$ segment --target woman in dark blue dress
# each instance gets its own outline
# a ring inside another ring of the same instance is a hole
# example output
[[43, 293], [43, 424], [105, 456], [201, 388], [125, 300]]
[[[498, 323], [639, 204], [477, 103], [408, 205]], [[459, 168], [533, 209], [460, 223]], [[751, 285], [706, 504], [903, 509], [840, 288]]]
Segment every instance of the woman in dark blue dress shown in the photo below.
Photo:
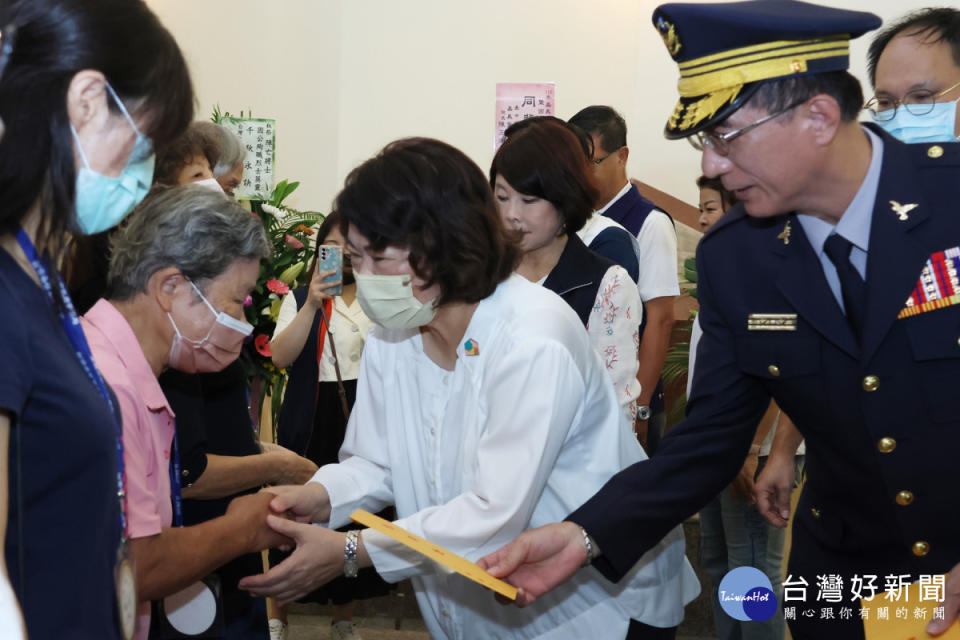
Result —
[[[117, 416], [111, 394], [94, 366], [71, 303], [56, 268], [68, 233], [94, 234], [116, 225], [144, 197], [152, 179], [154, 149], [185, 129], [193, 114], [193, 93], [186, 66], [175, 41], [140, 0], [15, 0], [0, 7], [0, 26], [7, 44], [16, 35], [0, 86], [0, 116], [7, 127], [0, 148], [0, 296], [5, 322], [0, 344], [0, 536], [4, 536], [6, 580], [0, 580], [0, 626], [7, 637], [21, 637], [20, 612], [30, 638], [120, 638], [133, 630], [121, 628], [132, 582], [124, 567]], [[11, 586], [17, 602], [1, 596]]]

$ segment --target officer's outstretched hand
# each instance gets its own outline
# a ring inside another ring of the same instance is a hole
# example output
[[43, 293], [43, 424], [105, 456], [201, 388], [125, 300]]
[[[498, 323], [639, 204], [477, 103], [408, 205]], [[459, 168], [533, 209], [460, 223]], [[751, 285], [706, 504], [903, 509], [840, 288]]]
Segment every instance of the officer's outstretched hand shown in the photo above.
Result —
[[772, 453], [768, 459], [767, 463], [755, 481], [754, 492], [758, 510], [765, 519], [773, 525], [781, 528], [786, 527], [790, 514], [790, 500], [795, 481], [795, 468], [793, 456], [777, 455]]
[[942, 604], [945, 614], [942, 620], [935, 620], [929, 623], [926, 628], [926, 632], [935, 636], [939, 635], [947, 631], [950, 626], [956, 623], [960, 612], [960, 564], [956, 564], [953, 568], [947, 575], [945, 586], [945, 598]]
[[[478, 565], [495, 577], [501, 578], [520, 589], [515, 603], [521, 607], [531, 604], [541, 595], [551, 590], [571, 577], [582, 565], [586, 557], [586, 549], [580, 527], [572, 522], [562, 522], [547, 525], [524, 532], [509, 544], [479, 560]], [[510, 602], [498, 596], [498, 600], [504, 603]]]

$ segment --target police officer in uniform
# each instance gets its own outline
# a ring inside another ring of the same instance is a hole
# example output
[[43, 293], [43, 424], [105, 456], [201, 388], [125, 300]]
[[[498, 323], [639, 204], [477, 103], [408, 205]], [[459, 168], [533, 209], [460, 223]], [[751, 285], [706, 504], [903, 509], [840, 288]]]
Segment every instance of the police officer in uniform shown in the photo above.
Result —
[[[652, 20], [680, 70], [680, 100], [665, 129], [667, 138], [686, 138], [702, 151], [703, 174], [721, 179], [740, 201], [705, 237], [698, 250], [700, 318], [704, 332], [687, 420], [665, 436], [657, 455], [622, 472], [564, 522], [529, 531], [480, 563], [524, 588], [523, 603], [563, 581], [585, 559], [614, 582], [671, 527], [704, 505], [734, 478], [747, 452], [756, 426], [771, 397], [792, 417], [807, 443], [807, 479], [795, 518], [788, 574], [809, 584], [806, 603], [797, 603], [798, 618], [789, 624], [794, 638], [855, 638], [864, 636], [853, 588], [872, 581], [882, 595], [888, 574], [916, 582], [921, 576], [947, 573], [945, 622], [931, 623], [935, 632], [956, 618], [960, 604], [960, 498], [957, 494], [956, 452], [960, 446], [960, 279], [960, 144], [906, 145], [857, 118], [864, 99], [858, 82], [847, 72], [849, 39], [881, 25], [875, 15], [786, 0], [756, 0], [738, 3], [661, 5]], [[840, 575], [844, 602], [853, 615], [823, 620], [816, 600], [818, 576]], [[817, 610], [812, 618], [798, 613], [807, 607]]]

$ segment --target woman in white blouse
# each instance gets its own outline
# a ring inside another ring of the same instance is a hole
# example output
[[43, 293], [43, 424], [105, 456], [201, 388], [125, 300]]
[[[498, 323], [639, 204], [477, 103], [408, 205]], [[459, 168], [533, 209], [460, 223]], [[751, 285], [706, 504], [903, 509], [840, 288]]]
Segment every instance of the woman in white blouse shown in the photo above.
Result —
[[565, 517], [622, 468], [645, 457], [622, 414], [608, 376], [575, 312], [556, 295], [513, 273], [520, 255], [501, 223], [492, 194], [479, 168], [458, 150], [434, 139], [396, 141], [352, 172], [335, 203], [346, 228], [361, 304], [374, 324], [363, 353], [356, 401], [338, 463], [322, 467], [304, 487], [278, 487], [273, 510], [294, 515], [300, 523], [270, 516], [270, 525], [297, 542], [292, 557], [263, 575], [244, 578], [240, 587], [287, 602], [339, 575], [370, 565], [388, 582], [411, 577], [424, 620], [434, 638], [624, 638], [633, 618], [654, 631], [679, 624], [684, 607], [700, 590], [684, 555], [684, 535], [676, 528], [617, 585], [587, 567], [563, 587], [523, 609], [499, 606], [487, 590], [440, 567], [382, 534], [368, 529], [354, 539], [328, 528], [344, 525], [355, 508], [375, 511], [395, 503], [401, 527], [475, 561], [527, 529]]
[[593, 347], [601, 357], [610, 375], [626, 420], [633, 424], [640, 387], [637, 379], [639, 331], [642, 315], [642, 304], [637, 287], [624, 268], [590, 250], [577, 234], [592, 214], [597, 195], [588, 158], [578, 138], [562, 121], [552, 118], [535, 118], [519, 122], [507, 131], [507, 137], [495, 155], [490, 171], [490, 181], [504, 225], [519, 232], [523, 256], [517, 270], [520, 275], [557, 293], [571, 306], [585, 324]]
[[[289, 292], [283, 299], [271, 344], [271, 357], [276, 367], [287, 369], [289, 377], [277, 426], [278, 444], [303, 455], [319, 466], [337, 462], [339, 450], [343, 444], [349, 411], [355, 400], [361, 357], [370, 322], [356, 299], [356, 287], [348, 251], [343, 253], [342, 282], [322, 282], [336, 271], [316, 272], [320, 247], [326, 245], [345, 245], [338, 214], [334, 211], [329, 214], [317, 230], [317, 245], [310, 269], [312, 275], [307, 285]], [[353, 638], [353, 620], [356, 600], [387, 595], [393, 587], [383, 582], [374, 570], [365, 570], [354, 580], [336, 580], [304, 596], [302, 602], [333, 603], [331, 637]], [[271, 633], [285, 629], [287, 622], [286, 607], [277, 607], [270, 621]], [[280, 550], [270, 552], [270, 564], [277, 564], [286, 557]], [[342, 293], [332, 296], [327, 291], [339, 285]], [[388, 509], [378, 515], [393, 518], [393, 509]]]

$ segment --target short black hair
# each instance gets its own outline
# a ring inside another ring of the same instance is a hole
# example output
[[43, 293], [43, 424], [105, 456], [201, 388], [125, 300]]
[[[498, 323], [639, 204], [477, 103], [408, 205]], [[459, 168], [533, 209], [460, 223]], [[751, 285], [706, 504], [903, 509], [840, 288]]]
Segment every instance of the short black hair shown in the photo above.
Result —
[[[29, 209], [39, 200], [43, 217], [38, 245], [59, 243], [75, 221], [75, 152], [65, 98], [71, 81], [80, 70], [99, 70], [132, 113], [148, 115], [143, 133], [160, 148], [184, 131], [194, 116], [194, 95], [187, 66], [177, 43], [142, 0], [14, 0], [0, 3], [0, 25], [15, 24], [18, 38], [0, 86], [0, 116], [6, 124], [6, 133], [0, 145], [0, 191], [5, 197], [0, 219], [0, 233], [15, 232]], [[108, 97], [109, 108], [118, 115], [121, 107]]]
[[590, 135], [577, 125], [562, 120], [554, 116], [535, 116], [512, 123], [504, 132], [504, 137], [507, 138], [534, 123], [548, 121], [554, 122], [567, 128], [577, 136], [585, 155], [588, 159], [592, 159], [593, 155], [593, 141]]
[[568, 123], [577, 126], [589, 135], [596, 134], [600, 141], [602, 149], [609, 153], [627, 145], [627, 128], [624, 118], [612, 107], [600, 105], [595, 105], [584, 108], [569, 119]]
[[546, 119], [529, 119], [527, 125], [507, 137], [495, 155], [489, 172], [490, 188], [495, 188], [496, 177], [500, 175], [518, 192], [546, 200], [554, 206], [562, 219], [567, 233], [574, 233], [582, 228], [592, 214], [598, 195], [582, 142], [565, 122]]
[[925, 8], [907, 14], [897, 21], [881, 30], [873, 39], [868, 50], [868, 73], [872, 87], [876, 85], [876, 69], [878, 61], [884, 50], [893, 38], [902, 33], [907, 36], [924, 36], [924, 43], [931, 44], [945, 42], [949, 44], [954, 64], [960, 68], [960, 10], [946, 7], [940, 8]]
[[698, 189], [709, 189], [715, 191], [720, 194], [724, 212], [738, 202], [734, 192], [728, 190], [724, 187], [720, 178], [710, 178], [705, 175], [701, 175], [696, 181]]
[[492, 193], [480, 168], [461, 151], [441, 141], [427, 138], [407, 138], [390, 143], [375, 156], [351, 171], [333, 207], [341, 215], [340, 228], [346, 238], [350, 223], [369, 241], [371, 250], [381, 251], [390, 245], [409, 249], [409, 262], [415, 273], [430, 284], [437, 283], [440, 288], [438, 305], [454, 302], [475, 303], [491, 295], [499, 284], [511, 275], [519, 261], [520, 251], [503, 226]]
[[[864, 104], [863, 94], [859, 81], [847, 71], [835, 71], [796, 77], [779, 78], [762, 82], [745, 104], [760, 108], [772, 113], [786, 109], [791, 106], [805, 101], [819, 94], [825, 94], [834, 98], [840, 107], [842, 120], [846, 122], [856, 121]], [[747, 85], [746, 90], [751, 86]]]

